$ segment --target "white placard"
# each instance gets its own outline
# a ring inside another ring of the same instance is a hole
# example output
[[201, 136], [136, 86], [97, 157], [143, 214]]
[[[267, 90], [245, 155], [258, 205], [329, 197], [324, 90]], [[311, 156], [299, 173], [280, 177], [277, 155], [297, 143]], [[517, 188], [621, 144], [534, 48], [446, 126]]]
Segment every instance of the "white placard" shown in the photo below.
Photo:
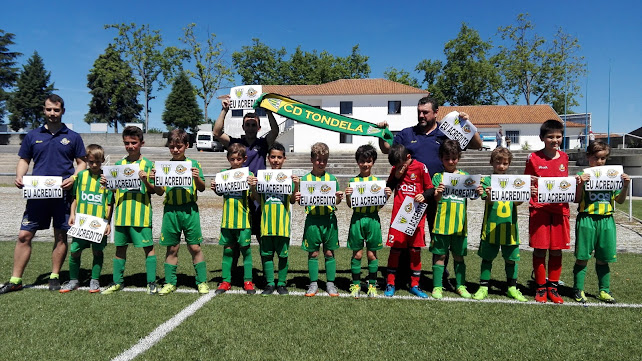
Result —
[[68, 231], [67, 235], [92, 242], [101, 243], [107, 226], [107, 220], [97, 217], [80, 213], [76, 213], [75, 218], [75, 222]]
[[529, 175], [518, 175], [494, 174], [491, 177], [491, 202], [502, 201], [525, 202], [529, 202], [531, 192], [530, 190], [531, 180]]
[[477, 131], [477, 128], [469, 121], [459, 118], [459, 112], [454, 111], [447, 114], [441, 121], [439, 128], [448, 138], [459, 142], [461, 149], [465, 149]]
[[391, 227], [404, 233], [411, 236], [414, 234], [417, 227], [420, 223], [423, 215], [427, 207], [426, 203], [421, 203], [415, 202], [413, 197], [406, 196], [391, 225]]
[[242, 191], [249, 189], [248, 179], [249, 173], [249, 167], [242, 167], [244, 168], [231, 169], [223, 172], [217, 173], [215, 178], [216, 188], [216, 193], [222, 194], [226, 193]]
[[154, 166], [155, 170], [155, 185], [165, 187], [191, 188], [193, 183], [192, 168], [192, 163], [188, 161], [156, 161]]
[[620, 165], [607, 165], [605, 166], [592, 167], [584, 169], [584, 173], [590, 174], [590, 180], [584, 183], [585, 190], [590, 191], [606, 191], [621, 190], [623, 186], [623, 182], [621, 178], [623, 171], [623, 167]]
[[230, 95], [230, 109], [253, 109], [253, 105], [255, 101], [262, 93], [262, 85], [244, 85], [231, 88]]
[[385, 194], [386, 181], [364, 181], [362, 182], [350, 182], [350, 186], [353, 190], [351, 197], [351, 208], [374, 206], [380, 206], [385, 205], [387, 198]]
[[107, 181], [106, 188], [111, 190], [120, 189], [137, 190], [141, 188], [141, 181], [138, 175], [140, 168], [140, 163], [133, 163], [129, 164], [108, 166], [102, 166], [103, 173]]
[[22, 191], [24, 199], [42, 199], [63, 198], [62, 181], [62, 177], [58, 176], [23, 176], [23, 186]]
[[300, 205], [305, 206], [336, 206], [336, 181], [301, 181], [300, 184], [301, 197], [300, 201]]
[[481, 175], [469, 175], [445, 172], [443, 173], [442, 182], [445, 188], [443, 196], [447, 196], [452, 195], [463, 198], [469, 198], [473, 199], [478, 197], [477, 188], [480, 185]]
[[575, 177], [540, 177], [538, 180], [538, 194], [537, 203], [572, 203], [575, 201], [576, 185]]
[[293, 194], [292, 175], [292, 170], [276, 169], [265, 170], [258, 170], [257, 175], [257, 193], [283, 194]]

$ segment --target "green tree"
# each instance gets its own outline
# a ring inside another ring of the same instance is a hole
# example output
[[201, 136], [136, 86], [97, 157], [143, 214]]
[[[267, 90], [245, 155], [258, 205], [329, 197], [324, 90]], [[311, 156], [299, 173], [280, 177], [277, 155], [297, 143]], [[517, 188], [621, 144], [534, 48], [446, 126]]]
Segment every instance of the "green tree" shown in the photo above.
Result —
[[250, 85], [263, 85], [284, 84], [282, 74], [284, 74], [287, 67], [284, 57], [287, 53], [284, 47], [278, 50], [270, 47], [260, 42], [259, 38], [252, 38], [252, 46], [243, 46], [240, 52], [232, 53], [233, 65], [242, 80], [243, 84]]
[[424, 74], [424, 78], [421, 82], [426, 84], [426, 89], [430, 92], [432, 97], [435, 98], [442, 105], [445, 101], [445, 97], [438, 85], [438, 79], [442, 71], [443, 65], [442, 61], [436, 60], [432, 60], [424, 59], [418, 63], [415, 69], [416, 71]]
[[89, 104], [89, 111], [85, 116], [85, 123], [107, 123], [118, 134], [118, 125], [136, 121], [143, 107], [138, 101], [137, 96], [140, 90], [133, 75], [131, 67], [123, 61], [111, 43], [94, 63], [94, 67], [90, 71], [87, 77], [88, 85], [92, 98]]
[[17, 58], [22, 55], [22, 53], [9, 51], [9, 46], [16, 44], [12, 39], [16, 36], [11, 33], [6, 33], [4, 30], [0, 29], [0, 124], [4, 124], [4, 119], [6, 112], [6, 101], [9, 99], [10, 93], [6, 91], [14, 86], [18, 78], [19, 68], [15, 66]]
[[419, 81], [414, 77], [411, 76], [409, 72], [403, 69], [399, 70], [394, 67], [388, 67], [384, 72], [384, 77], [389, 80], [393, 81], [407, 85], [418, 88], [420, 87]]
[[340, 60], [340, 64], [344, 65], [345, 73], [338, 79], [359, 79], [368, 78], [370, 71], [370, 67], [368, 63], [369, 56], [361, 55], [359, 51], [359, 44], [353, 45], [353, 47], [350, 55]]
[[189, 129], [193, 132], [198, 131], [198, 125], [203, 123], [203, 114], [198, 105], [195, 94], [195, 90], [190, 81], [188, 76], [182, 71], [175, 79], [171, 91], [168, 96], [165, 103], [165, 109], [162, 115], [162, 119], [165, 125], [170, 129], [172, 128]]
[[153, 92], [164, 88], [173, 78], [177, 72], [182, 71], [182, 62], [186, 59], [187, 53], [175, 47], [163, 47], [162, 36], [158, 30], [151, 30], [147, 24], [138, 27], [135, 23], [125, 24], [117, 24], [105, 25], [105, 29], [114, 29], [118, 31], [118, 35], [114, 38], [116, 50], [120, 52], [124, 59], [133, 69], [138, 85], [143, 92], [144, 98], [145, 129], [149, 129], [150, 101], [154, 99]]
[[45, 69], [43, 60], [36, 51], [31, 58], [29, 58], [18, 78], [15, 91], [9, 99], [8, 104], [8, 109], [11, 113], [10, 117], [10, 126], [15, 131], [22, 129], [32, 129], [37, 127], [44, 123], [43, 105], [45, 100], [49, 94], [56, 90], [53, 83], [49, 83], [51, 74]]

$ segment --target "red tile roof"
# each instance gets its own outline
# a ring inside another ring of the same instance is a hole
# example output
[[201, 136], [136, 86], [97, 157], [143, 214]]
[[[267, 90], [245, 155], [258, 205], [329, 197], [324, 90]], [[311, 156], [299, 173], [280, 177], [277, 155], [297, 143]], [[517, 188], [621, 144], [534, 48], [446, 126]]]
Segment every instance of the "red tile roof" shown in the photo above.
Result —
[[[563, 121], [550, 105], [542, 104], [544, 105], [488, 105], [466, 106], [440, 106], [437, 119], [440, 120], [452, 111], [466, 112], [477, 128], [496, 128], [502, 124], [540, 124], [549, 119], [555, 119], [561, 122]], [[566, 127], [584, 127], [584, 125], [568, 121]]]
[[395, 94], [417, 94], [423, 96], [429, 95], [428, 91], [416, 88], [392, 81], [384, 79], [341, 79], [331, 82], [318, 85], [264, 85], [262, 88], [264, 93], [274, 93], [286, 96], [307, 95], [372, 95]]

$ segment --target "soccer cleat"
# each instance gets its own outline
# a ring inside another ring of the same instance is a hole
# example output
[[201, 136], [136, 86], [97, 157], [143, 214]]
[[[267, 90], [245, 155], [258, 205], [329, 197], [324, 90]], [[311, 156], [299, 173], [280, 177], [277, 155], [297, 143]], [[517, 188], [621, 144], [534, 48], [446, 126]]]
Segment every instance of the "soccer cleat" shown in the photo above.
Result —
[[276, 290], [279, 295], [288, 295], [289, 293], [289, 292], [285, 286], [277, 286], [277, 288]]
[[207, 283], [205, 282], [198, 284], [197, 288], [199, 294], [208, 294], [210, 291], [210, 289]]
[[149, 282], [147, 285], [147, 289], [146, 293], [149, 295], [154, 295], [158, 294], [159, 291], [157, 286], [155, 282]]
[[434, 287], [431, 293], [431, 296], [436, 299], [442, 299], [443, 297], [443, 287]]
[[522, 294], [516, 286], [512, 286], [508, 288], [507, 292], [507, 296], [516, 300], [520, 302], [526, 302], [528, 301]]
[[59, 278], [53, 279], [50, 278], [48, 282], [48, 289], [51, 291], [57, 291], [61, 289], [61, 286]]
[[78, 280], [71, 280], [69, 281], [64, 283], [60, 289], [59, 293], [67, 293], [78, 289], [79, 288], [79, 284]]
[[559, 294], [556, 287], [550, 287], [546, 290], [548, 290], [548, 298], [554, 303], [559, 304], [563, 304], [564, 301], [563, 300]]
[[375, 285], [374, 284], [370, 284], [368, 287], [368, 289], [367, 294], [368, 298], [376, 298], [377, 296], [377, 289]]
[[7, 293], [21, 290], [23, 287], [22, 283], [16, 284], [14, 283], [8, 282], [1, 287], [0, 288], [0, 294], [4, 294]]
[[456, 293], [458, 294], [463, 298], [468, 299], [472, 298], [472, 296], [467, 290], [466, 286], [462, 285], [458, 287], [457, 286]]
[[428, 295], [419, 288], [419, 286], [413, 286], [415, 287], [411, 287], [409, 291], [411, 294], [421, 298], [428, 298]]
[[547, 301], [547, 291], [545, 287], [540, 287], [536, 289], [535, 296], [535, 301], [541, 303], [546, 303]]
[[165, 283], [167, 284], [164, 284], [160, 291], [158, 291], [158, 294], [161, 296], [167, 295], [175, 291], [176, 291], [177, 287], [174, 285], [169, 283]]
[[216, 295], [218, 295], [222, 294], [231, 289], [231, 284], [228, 282], [224, 281], [222, 282], [221, 282], [215, 292]]
[[90, 286], [89, 293], [96, 293], [100, 292], [100, 283], [98, 279], [91, 279], [90, 282]]
[[395, 286], [391, 284], [387, 284], [386, 288], [384, 292], [384, 296], [389, 297], [390, 297], [394, 296], [395, 292]]
[[473, 294], [472, 299], [478, 300], [482, 300], [486, 298], [488, 295], [488, 287], [486, 286], [480, 286], [478, 290]]
[[275, 286], [273, 285], [267, 285], [263, 292], [262, 291], [262, 295], [269, 295], [273, 294], [275, 290]]
[[587, 301], [587, 299], [583, 290], [575, 289], [574, 292], [574, 300], [579, 303], [586, 303]]
[[315, 296], [318, 291], [318, 285], [316, 284], [310, 284], [308, 289], [306, 292], [305, 296], [307, 297], [311, 297]]
[[326, 287], [326, 291], [331, 297], [335, 297], [339, 296], [338, 290], [336, 286], [335, 287], [334, 282], [327, 282]]
[[256, 294], [256, 291], [252, 282], [253, 281], [248, 281], [244, 282], [244, 289], [246, 292], [246, 293], [251, 295]]
[[356, 284], [352, 284], [349, 289], [351, 296], [357, 299], [360, 297], [360, 285]]
[[107, 288], [102, 291], [101, 294], [109, 295], [121, 290], [122, 289], [122, 285], [120, 284], [112, 283], [108, 285]]
[[600, 291], [600, 292], [597, 298], [598, 298], [598, 300], [608, 303], [614, 304], [616, 303], [616, 299], [614, 298], [610, 292], [602, 291]]

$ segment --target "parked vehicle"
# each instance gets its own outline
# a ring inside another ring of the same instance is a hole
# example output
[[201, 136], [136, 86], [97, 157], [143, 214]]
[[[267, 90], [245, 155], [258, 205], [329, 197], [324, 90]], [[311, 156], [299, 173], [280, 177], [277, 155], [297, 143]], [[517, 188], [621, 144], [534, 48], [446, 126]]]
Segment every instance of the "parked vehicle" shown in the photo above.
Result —
[[224, 151], [224, 147], [220, 142], [215, 139], [211, 131], [198, 131], [197, 134], [196, 146], [197, 150], [205, 150], [218, 152], [219, 151]]

